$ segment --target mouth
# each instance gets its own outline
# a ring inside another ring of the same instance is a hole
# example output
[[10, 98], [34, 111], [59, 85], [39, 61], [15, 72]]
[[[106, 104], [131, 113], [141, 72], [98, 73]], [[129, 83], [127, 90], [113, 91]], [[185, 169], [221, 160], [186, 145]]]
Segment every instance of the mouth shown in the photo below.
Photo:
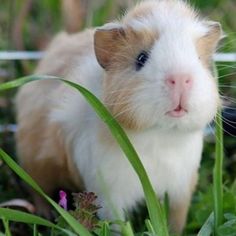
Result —
[[167, 115], [171, 117], [178, 118], [183, 117], [185, 114], [186, 116], [187, 110], [185, 109], [180, 105], [178, 105], [175, 109], [170, 111], [166, 112]]

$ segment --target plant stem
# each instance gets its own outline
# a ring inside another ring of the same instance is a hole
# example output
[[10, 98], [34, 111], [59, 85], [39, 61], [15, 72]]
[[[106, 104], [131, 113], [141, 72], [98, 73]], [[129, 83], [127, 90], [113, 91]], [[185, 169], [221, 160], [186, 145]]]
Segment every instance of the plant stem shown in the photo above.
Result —
[[9, 221], [4, 218], [2, 218], [2, 220], [5, 230], [5, 235], [7, 236], [11, 236], [10, 228], [9, 225]]
[[223, 214], [223, 187], [222, 180], [223, 160], [223, 127], [222, 123], [221, 110], [219, 110], [215, 120], [216, 126], [215, 130], [216, 134], [215, 137], [216, 141], [215, 152], [215, 162], [213, 174], [213, 185], [214, 205], [214, 230], [215, 236], [218, 226], [222, 224]]

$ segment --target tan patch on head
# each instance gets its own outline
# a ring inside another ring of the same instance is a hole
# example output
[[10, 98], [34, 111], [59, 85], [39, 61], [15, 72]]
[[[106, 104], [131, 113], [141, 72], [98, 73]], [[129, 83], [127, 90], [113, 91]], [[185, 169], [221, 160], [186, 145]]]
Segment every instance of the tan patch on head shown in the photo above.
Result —
[[222, 30], [221, 29], [220, 24], [216, 23], [209, 26], [209, 30], [207, 34], [202, 37], [198, 40], [196, 45], [197, 51], [199, 55], [201, 61], [203, 62], [204, 66], [208, 67], [211, 66], [212, 57], [216, 49], [218, 43], [221, 38], [222, 34]]
[[141, 31], [135, 31], [131, 28], [121, 29], [99, 30], [95, 33], [95, 50], [97, 59], [101, 66], [105, 68], [106, 72], [106, 77], [104, 80], [104, 101], [110, 111], [123, 126], [130, 129], [140, 129], [144, 126], [136, 119], [134, 112], [133, 104], [131, 103], [133, 94], [140, 84], [140, 80], [135, 77], [135, 64], [137, 56], [143, 51], [149, 51], [158, 37], [158, 34], [148, 29], [144, 29]]
[[94, 44], [96, 57], [101, 66], [107, 70], [119, 71], [120, 70], [125, 69], [131, 65], [135, 65], [135, 60], [138, 55], [141, 51], [146, 50], [146, 51], [150, 50], [155, 41], [158, 37], [158, 34], [148, 29], [144, 29], [141, 31], [135, 31], [130, 27], [125, 29], [121, 28], [117, 28], [108, 30], [97, 30], [95, 33], [95, 39]]

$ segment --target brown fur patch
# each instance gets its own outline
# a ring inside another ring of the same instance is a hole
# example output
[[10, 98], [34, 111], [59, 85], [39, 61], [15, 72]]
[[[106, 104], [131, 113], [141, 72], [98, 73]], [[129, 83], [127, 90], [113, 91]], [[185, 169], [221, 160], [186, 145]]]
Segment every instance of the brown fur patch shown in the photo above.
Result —
[[123, 126], [130, 129], [135, 129], [135, 130], [143, 128], [143, 124], [136, 120], [135, 115], [133, 112], [133, 107], [131, 100], [134, 90], [140, 86], [140, 81], [136, 78], [134, 78], [135, 74], [135, 62], [138, 55], [143, 51], [149, 51], [158, 38], [158, 34], [148, 29], [144, 29], [141, 31], [135, 31], [130, 28], [124, 30], [122, 29], [102, 30], [95, 33], [95, 50], [97, 59], [102, 66], [107, 70], [106, 77], [104, 80], [104, 103], [106, 104], [110, 111]]
[[49, 124], [44, 114], [48, 113], [42, 108], [35, 112], [32, 108], [31, 116], [23, 117], [24, 121], [20, 120], [19, 130], [17, 134], [18, 151], [22, 165], [25, 169], [37, 182], [48, 194], [51, 194], [55, 187], [66, 186], [69, 188], [81, 186], [81, 180], [69, 153], [66, 149], [63, 138], [64, 136], [61, 128], [58, 124], [54, 123]]
[[136, 58], [141, 51], [145, 50], [149, 51], [154, 42], [158, 38], [158, 34], [148, 29], [145, 29], [141, 31], [135, 31], [130, 28], [124, 29], [120, 28], [115, 29], [107, 30], [97, 30], [95, 33], [95, 40], [94, 44], [96, 57], [101, 66], [110, 71], [119, 71], [128, 67], [132, 64], [134, 64]]
[[196, 46], [197, 44], [197, 51], [199, 55], [200, 59], [205, 66], [207, 67], [211, 66], [211, 62], [212, 56], [216, 49], [218, 43], [222, 35], [222, 31], [220, 26], [217, 22], [216, 24], [210, 25], [209, 28], [209, 32], [204, 36], [199, 39], [198, 40]]
[[191, 200], [192, 194], [194, 191], [197, 183], [198, 177], [198, 175], [197, 170], [193, 173], [189, 188], [189, 192], [187, 196], [183, 197], [182, 202], [177, 203], [173, 204], [170, 205], [169, 223], [170, 223], [171, 230], [175, 233], [181, 234], [184, 228], [186, 221], [188, 210]]
[[138, 87], [140, 83], [134, 80], [124, 82], [127, 84], [126, 85], [125, 87], [121, 85], [121, 86], [109, 83], [109, 79], [111, 79], [112, 78], [107, 78], [106, 82], [104, 87], [105, 87], [106, 92], [103, 93], [106, 94], [105, 99], [104, 97], [104, 102], [107, 107], [112, 114], [119, 122], [124, 127], [129, 129], [138, 130], [142, 128], [144, 128], [136, 118], [136, 113], [135, 115], [134, 110], [132, 102], [131, 102], [133, 94]]
[[[59, 123], [50, 122], [48, 117], [51, 110], [55, 107], [56, 101], [61, 95], [60, 81], [41, 81], [33, 82], [22, 87], [18, 93], [16, 100], [17, 110], [18, 131], [16, 136], [17, 140], [17, 149], [20, 161], [23, 167], [48, 194], [52, 194], [53, 190], [59, 186], [77, 190], [83, 188], [83, 184], [80, 177], [66, 143], [64, 141], [64, 136], [62, 128]], [[71, 70], [80, 56], [93, 52], [93, 30], [89, 30], [75, 35], [70, 36], [65, 33], [59, 34], [50, 45], [45, 57], [40, 63], [36, 71], [37, 74], [63, 76], [67, 73], [67, 70]], [[34, 194], [34, 199], [44, 205], [37, 206], [40, 211], [47, 212], [46, 206], [36, 194]]]

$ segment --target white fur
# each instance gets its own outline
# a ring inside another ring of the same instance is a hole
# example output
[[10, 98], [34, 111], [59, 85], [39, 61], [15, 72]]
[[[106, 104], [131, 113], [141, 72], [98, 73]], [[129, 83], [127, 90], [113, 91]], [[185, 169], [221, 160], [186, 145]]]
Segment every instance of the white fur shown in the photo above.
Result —
[[[195, 46], [197, 38], [201, 37], [208, 31], [197, 17], [181, 16], [186, 4], [178, 2], [172, 7], [167, 6], [171, 1], [152, 1], [153, 7], [153, 13], [145, 18], [137, 20], [132, 20], [128, 17], [123, 21], [124, 27], [131, 26], [137, 31], [144, 27], [158, 31], [160, 36], [153, 46], [149, 60], [139, 74], [133, 72], [134, 79], [140, 79], [143, 85], [133, 94], [132, 101], [134, 107], [134, 112], [138, 119], [145, 120], [149, 125], [148, 129], [140, 131], [132, 131], [126, 130], [143, 163], [157, 193], [161, 198], [167, 191], [172, 203], [181, 202], [189, 193], [193, 174], [198, 169], [201, 157], [203, 136], [201, 132], [214, 116], [216, 112], [218, 97], [216, 85], [210, 73], [199, 61]], [[50, 114], [52, 122], [58, 122], [62, 124], [67, 143], [71, 147], [74, 161], [84, 181], [87, 190], [95, 192], [99, 198], [99, 203], [104, 207], [99, 211], [102, 217], [116, 217], [111, 209], [112, 204], [123, 218], [123, 209], [129, 209], [134, 206], [136, 202], [144, 198], [143, 192], [137, 176], [126, 158], [105, 127], [79, 93], [68, 87], [58, 104], [60, 108], [55, 110]], [[193, 79], [193, 87], [188, 100], [188, 114], [184, 117], [178, 119], [166, 116], [166, 112], [172, 107], [169, 91], [164, 82], [166, 76], [171, 73], [189, 73]], [[67, 78], [82, 84], [102, 99], [102, 85], [103, 71], [98, 64], [94, 54], [78, 59], [78, 64]], [[127, 78], [118, 74], [113, 79], [121, 80]], [[108, 190], [107, 194], [104, 189]]]

